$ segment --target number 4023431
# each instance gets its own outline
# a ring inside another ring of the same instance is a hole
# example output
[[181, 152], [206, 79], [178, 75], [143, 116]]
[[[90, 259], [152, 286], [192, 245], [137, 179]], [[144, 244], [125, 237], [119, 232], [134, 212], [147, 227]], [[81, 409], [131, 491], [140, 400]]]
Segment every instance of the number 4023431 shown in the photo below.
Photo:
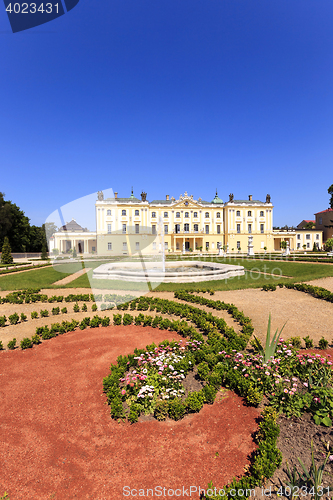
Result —
[[52, 13], [54, 8], [55, 13], [59, 13], [59, 3], [54, 4], [50, 3], [43, 3], [39, 4], [39, 6], [35, 3], [21, 3], [23, 4], [17, 3], [11, 3], [7, 6], [6, 11], [10, 13], [23, 14], [33, 14], [38, 12], [41, 13]]
[[305, 486], [301, 487], [295, 486], [291, 487], [288, 486], [284, 487], [280, 487], [277, 492], [277, 495], [281, 497], [282, 496], [293, 498], [297, 497], [314, 496], [320, 497], [324, 495], [324, 494], [329, 496], [330, 490], [329, 486], [324, 488], [320, 486], [316, 488], [314, 487], [309, 488]]

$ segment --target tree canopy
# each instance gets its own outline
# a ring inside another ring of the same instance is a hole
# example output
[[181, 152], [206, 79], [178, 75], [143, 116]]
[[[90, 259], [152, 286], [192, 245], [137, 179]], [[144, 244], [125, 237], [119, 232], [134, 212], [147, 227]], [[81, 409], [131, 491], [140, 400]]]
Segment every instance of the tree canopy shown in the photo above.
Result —
[[330, 208], [333, 208], [333, 183], [328, 189], [328, 193], [331, 195], [329, 203], [330, 203]]

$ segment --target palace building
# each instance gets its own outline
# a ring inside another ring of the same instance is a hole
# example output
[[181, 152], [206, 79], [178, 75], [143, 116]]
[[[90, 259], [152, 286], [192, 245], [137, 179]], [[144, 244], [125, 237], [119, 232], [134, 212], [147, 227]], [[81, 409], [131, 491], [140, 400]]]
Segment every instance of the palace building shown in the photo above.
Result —
[[[161, 252], [162, 246], [166, 252], [180, 253], [191, 252], [218, 253], [220, 249], [230, 253], [247, 253], [250, 235], [254, 252], [266, 252], [280, 251], [281, 241], [287, 241], [291, 250], [300, 249], [300, 241], [312, 250], [314, 241], [320, 249], [322, 245], [322, 232], [313, 230], [273, 231], [273, 207], [269, 194], [264, 201], [254, 200], [250, 194], [247, 200], [235, 200], [233, 194], [229, 194], [229, 200], [225, 202], [216, 194], [212, 201], [205, 201], [200, 198], [196, 200], [186, 192], [177, 199], [168, 195], [164, 200], [147, 201], [147, 194], [142, 192], [139, 200], [135, 197], [133, 191], [128, 198], [118, 197], [118, 193], [114, 193], [114, 197], [104, 199], [103, 192], [98, 192], [98, 198], [95, 204], [96, 216], [96, 232], [86, 231], [73, 220], [52, 236], [50, 251], [54, 248], [61, 252], [67, 252], [75, 247], [77, 253], [96, 253], [100, 255], [131, 255], [139, 252], [143, 254], [153, 254]], [[302, 234], [302, 240], [298, 238], [297, 233]]]

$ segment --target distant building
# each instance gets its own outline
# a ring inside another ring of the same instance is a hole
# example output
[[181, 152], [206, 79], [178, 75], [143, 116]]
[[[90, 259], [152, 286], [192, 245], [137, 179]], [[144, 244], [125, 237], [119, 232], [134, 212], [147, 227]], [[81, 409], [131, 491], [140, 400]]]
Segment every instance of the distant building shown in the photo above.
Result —
[[333, 209], [331, 208], [330, 208], [323, 211], [319, 212], [315, 214], [316, 218], [316, 229], [319, 230], [323, 231], [323, 238], [324, 244], [328, 239], [333, 237]]
[[314, 220], [304, 220], [299, 224], [297, 225], [297, 229], [304, 229], [305, 226], [308, 226], [311, 222], [313, 225], [313, 229], [315, 226], [316, 221]]

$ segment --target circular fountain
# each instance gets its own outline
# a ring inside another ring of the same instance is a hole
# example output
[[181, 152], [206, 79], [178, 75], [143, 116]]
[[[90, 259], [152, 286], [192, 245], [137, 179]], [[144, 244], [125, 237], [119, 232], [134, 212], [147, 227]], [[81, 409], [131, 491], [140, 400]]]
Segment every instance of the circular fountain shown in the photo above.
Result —
[[172, 282], [181, 283], [206, 281], [227, 279], [236, 276], [244, 275], [244, 266], [223, 264], [213, 262], [195, 261], [185, 261], [165, 262], [164, 260], [160, 262], [122, 262], [103, 264], [93, 271], [93, 279], [104, 279], [137, 282], [163, 282], [167, 283]]

